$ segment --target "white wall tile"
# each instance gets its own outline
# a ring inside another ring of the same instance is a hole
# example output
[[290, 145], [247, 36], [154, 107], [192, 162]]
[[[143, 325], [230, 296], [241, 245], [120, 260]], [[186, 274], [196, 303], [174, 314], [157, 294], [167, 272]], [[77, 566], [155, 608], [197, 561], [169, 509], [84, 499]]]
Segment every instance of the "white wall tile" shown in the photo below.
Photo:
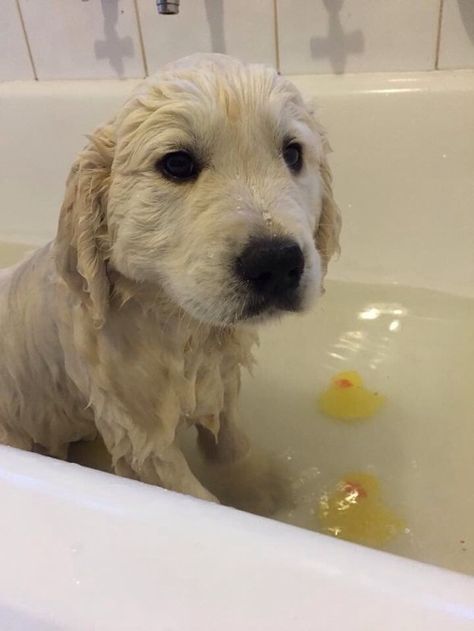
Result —
[[455, 68], [470, 68], [474, 67], [474, 0], [444, 0], [438, 67], [442, 69]]
[[144, 76], [144, 68], [141, 50], [135, 6], [133, 0], [19, 0], [37, 74], [39, 79], [56, 79], [137, 77]]
[[19, 12], [16, 4], [16, 0], [2, 0], [0, 10], [0, 81], [11, 80], [21, 80], [34, 79], [34, 75], [31, 63], [29, 58], [27, 46], [21, 23]]
[[252, 2], [242, 2], [235, 0], [182, 0], [179, 15], [158, 15], [154, 0], [138, 0], [138, 5], [148, 70], [150, 74], [166, 63], [195, 52], [220, 52], [235, 56], [247, 61], [275, 65], [276, 61], [273, 0], [252, 0]]
[[319, 73], [412, 70], [434, 69], [440, 0], [277, 0], [280, 64], [283, 73]]

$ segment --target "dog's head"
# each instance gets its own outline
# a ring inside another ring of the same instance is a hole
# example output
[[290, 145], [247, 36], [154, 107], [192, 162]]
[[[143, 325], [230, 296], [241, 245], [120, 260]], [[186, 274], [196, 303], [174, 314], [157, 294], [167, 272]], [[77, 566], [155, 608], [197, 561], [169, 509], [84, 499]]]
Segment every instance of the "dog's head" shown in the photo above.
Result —
[[81, 292], [97, 323], [104, 321], [110, 291], [108, 269], [132, 280], [159, 285], [171, 300], [198, 321], [223, 326], [262, 319], [288, 311], [302, 311], [319, 294], [329, 258], [338, 247], [339, 213], [333, 200], [325, 134], [293, 85], [270, 68], [244, 64], [222, 55], [198, 55], [176, 63], [145, 82], [126, 104], [112, 122], [98, 130], [71, 170], [56, 243], [58, 268], [71, 287]]

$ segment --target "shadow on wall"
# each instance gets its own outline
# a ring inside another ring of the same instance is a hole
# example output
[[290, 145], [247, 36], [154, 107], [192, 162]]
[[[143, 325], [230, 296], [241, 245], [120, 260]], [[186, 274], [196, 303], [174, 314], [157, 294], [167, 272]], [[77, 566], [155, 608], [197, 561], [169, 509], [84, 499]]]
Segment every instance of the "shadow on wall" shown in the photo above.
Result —
[[356, 30], [348, 33], [344, 32], [339, 15], [345, 0], [323, 0], [323, 3], [328, 13], [328, 34], [326, 38], [316, 37], [311, 38], [310, 44], [312, 57], [317, 58], [328, 58], [329, 62], [334, 73], [342, 74], [345, 70], [348, 57], [352, 54], [361, 54], [364, 50], [364, 38], [362, 30]]
[[474, 0], [458, 0], [458, 3], [462, 21], [466, 32], [471, 42], [474, 44]]
[[108, 58], [110, 65], [116, 73], [119, 78], [124, 78], [124, 58], [133, 56], [134, 52], [133, 39], [129, 36], [120, 38], [116, 30], [119, 15], [118, 0], [101, 0], [101, 5], [104, 22], [104, 39], [95, 41], [94, 44], [94, 51], [97, 59], [101, 59]]
[[226, 47], [224, 29], [224, 25], [223, 0], [204, 0], [207, 22], [208, 20], [211, 43], [211, 50], [215, 53], [226, 53]]

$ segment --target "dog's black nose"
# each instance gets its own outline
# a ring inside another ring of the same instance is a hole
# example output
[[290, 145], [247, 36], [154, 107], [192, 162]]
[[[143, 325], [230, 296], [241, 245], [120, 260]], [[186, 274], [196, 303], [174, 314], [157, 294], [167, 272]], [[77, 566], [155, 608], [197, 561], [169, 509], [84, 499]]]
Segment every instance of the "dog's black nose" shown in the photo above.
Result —
[[294, 241], [280, 238], [264, 238], [253, 240], [248, 244], [237, 261], [237, 274], [245, 282], [262, 298], [278, 300], [285, 297], [298, 288], [304, 268], [304, 257], [300, 247]]

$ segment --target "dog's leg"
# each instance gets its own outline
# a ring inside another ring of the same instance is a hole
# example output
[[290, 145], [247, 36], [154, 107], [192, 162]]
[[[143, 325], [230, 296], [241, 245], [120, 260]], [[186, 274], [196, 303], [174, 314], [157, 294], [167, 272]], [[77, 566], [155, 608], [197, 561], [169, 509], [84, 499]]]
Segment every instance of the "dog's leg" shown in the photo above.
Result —
[[203, 479], [206, 484], [219, 498], [224, 504], [261, 515], [272, 515], [281, 507], [291, 504], [291, 491], [286, 473], [274, 457], [260, 449], [250, 448], [250, 442], [246, 435], [238, 426], [237, 401], [239, 386], [238, 373], [230, 382], [224, 398], [224, 408], [219, 417], [220, 425], [216, 435], [207, 427], [204, 418], [201, 424], [197, 423], [198, 445], [210, 466], [205, 469]]
[[[153, 436], [147, 436], [144, 430], [139, 431], [136, 423], [131, 420], [123, 410], [113, 409], [108, 405], [102, 408], [102, 416], [96, 419], [96, 425], [113, 460], [113, 468], [116, 473], [122, 476], [139, 480], [149, 484], [158, 485], [170, 490], [194, 496], [203, 499], [216, 502], [218, 501], [197, 479], [191, 471], [184, 456], [175, 443], [163, 448], [158, 445], [148, 451], [148, 447], [154, 440]], [[143, 449], [147, 449], [147, 455], [142, 457]]]
[[206, 459], [221, 463], [231, 463], [239, 460], [246, 456], [250, 448], [250, 443], [248, 438], [244, 432], [239, 428], [233, 415], [226, 412], [221, 412], [219, 420], [220, 424], [217, 436], [203, 424], [197, 423], [198, 439], [198, 444]]
[[140, 465], [135, 464], [135, 459], [125, 461], [121, 459], [114, 468], [116, 473], [154, 485], [209, 501], [218, 502], [217, 498], [203, 486], [191, 471], [183, 454], [176, 445], [171, 445], [158, 455], [152, 454]]
[[9, 427], [1, 425], [0, 428], [0, 444], [12, 447], [23, 450], [30, 451], [33, 449], [33, 440], [25, 433], [20, 430], [13, 429]]
[[149, 457], [143, 464], [138, 474], [140, 479], [145, 482], [162, 486], [167, 489], [191, 495], [201, 499], [217, 502], [217, 498], [208, 491], [197, 479], [189, 468], [184, 456], [180, 450], [176, 445], [170, 445], [167, 449], [161, 452], [159, 456], [154, 455]]
[[224, 398], [224, 408], [219, 417], [219, 428], [216, 436], [207, 426], [204, 420], [197, 422], [198, 440], [198, 444], [204, 455], [208, 460], [220, 463], [233, 463], [243, 458], [248, 454], [250, 447], [250, 443], [245, 433], [238, 427], [237, 401], [240, 383], [240, 374], [237, 368], [231, 377], [227, 382], [227, 386]]

